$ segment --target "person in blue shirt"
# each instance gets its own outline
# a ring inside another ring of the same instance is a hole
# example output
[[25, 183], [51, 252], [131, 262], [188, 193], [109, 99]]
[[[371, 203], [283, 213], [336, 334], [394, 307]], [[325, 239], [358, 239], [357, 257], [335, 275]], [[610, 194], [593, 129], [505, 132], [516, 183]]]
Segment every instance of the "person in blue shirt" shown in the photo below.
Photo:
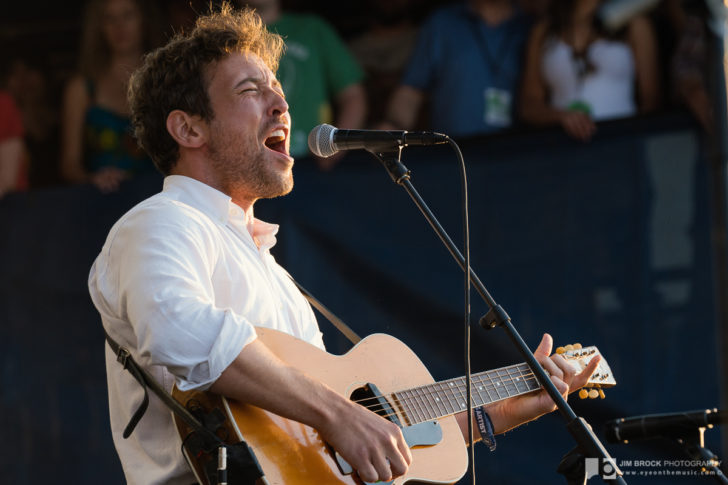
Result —
[[530, 18], [512, 0], [469, 0], [464, 3], [444, 7], [434, 12], [423, 25], [416, 45], [400, 85], [392, 96], [383, 128], [398, 129], [413, 129], [425, 100], [429, 98], [430, 113], [429, 124], [432, 129], [456, 137], [460, 137], [491, 133], [510, 127], [513, 121], [514, 103], [521, 77], [524, 49], [531, 22]]

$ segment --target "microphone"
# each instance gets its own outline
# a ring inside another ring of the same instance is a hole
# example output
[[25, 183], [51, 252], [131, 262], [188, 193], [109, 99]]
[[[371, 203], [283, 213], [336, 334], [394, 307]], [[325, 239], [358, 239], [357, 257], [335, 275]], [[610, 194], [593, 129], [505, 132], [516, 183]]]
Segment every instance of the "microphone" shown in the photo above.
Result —
[[724, 423], [727, 419], [726, 413], [714, 408], [680, 413], [656, 414], [616, 419], [606, 423], [605, 435], [608, 442], [615, 443], [625, 443], [631, 440], [635, 440], [659, 437], [678, 437], [686, 432], [700, 428], [711, 428], [715, 425]]
[[373, 152], [384, 152], [412, 145], [431, 145], [448, 143], [449, 138], [447, 135], [431, 132], [385, 131], [387, 130], [353, 130], [339, 129], [327, 124], [322, 124], [313, 128], [308, 137], [308, 144], [312, 153], [323, 158], [329, 157], [342, 150], [363, 149]]

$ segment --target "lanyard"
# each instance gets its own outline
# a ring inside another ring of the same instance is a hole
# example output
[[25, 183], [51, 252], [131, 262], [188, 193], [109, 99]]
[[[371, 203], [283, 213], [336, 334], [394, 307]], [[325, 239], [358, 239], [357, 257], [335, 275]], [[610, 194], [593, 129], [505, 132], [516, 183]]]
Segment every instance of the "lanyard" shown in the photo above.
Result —
[[[507, 29], [505, 35], [501, 41], [496, 52], [500, 52], [500, 56], [496, 57], [490, 49], [488, 40], [484, 33], [481, 25], [483, 22], [476, 18], [477, 13], [471, 12], [466, 12], [475, 42], [478, 46], [484, 61], [495, 79], [499, 79], [501, 74], [501, 61], [505, 59], [509, 53], [508, 48], [514, 37], [514, 29]], [[499, 26], [511, 21], [512, 17], [499, 24]]]

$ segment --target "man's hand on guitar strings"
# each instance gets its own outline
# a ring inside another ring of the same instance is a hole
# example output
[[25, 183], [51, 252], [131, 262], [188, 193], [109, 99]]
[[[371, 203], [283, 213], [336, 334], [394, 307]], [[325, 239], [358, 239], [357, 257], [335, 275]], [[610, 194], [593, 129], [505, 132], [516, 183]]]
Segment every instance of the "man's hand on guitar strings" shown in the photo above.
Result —
[[325, 384], [310, 377], [300, 370], [282, 362], [264, 343], [257, 339], [247, 345], [209, 389], [213, 392], [263, 408], [284, 417], [304, 423], [319, 431], [323, 439], [337, 451], [359, 474], [362, 480], [369, 482], [388, 481], [395, 477], [405, 474], [413, 458], [400, 429], [397, 425], [334, 391]]
[[[487, 408], [492, 421], [497, 435], [552, 411], [556, 409], [556, 405], [544, 389], [540, 391], [497, 402]], [[551, 377], [552, 382], [565, 398], [571, 393], [583, 387], [595, 371], [601, 358], [597, 356], [591, 360], [581, 373], [576, 374], [574, 369], [561, 355], [555, 354], [551, 355], [553, 340], [549, 334], [545, 334], [533, 355]]]
[[405, 474], [412, 461], [411, 453], [398, 426], [363, 407], [350, 401], [344, 401], [329, 424], [318, 429], [322, 436], [357, 472], [360, 478], [365, 482], [388, 481]]

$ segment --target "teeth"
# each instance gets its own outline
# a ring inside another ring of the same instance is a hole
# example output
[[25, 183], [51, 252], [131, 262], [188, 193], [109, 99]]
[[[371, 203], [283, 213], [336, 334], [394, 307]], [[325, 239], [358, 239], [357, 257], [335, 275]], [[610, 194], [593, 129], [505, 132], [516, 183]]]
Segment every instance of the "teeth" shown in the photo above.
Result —
[[279, 129], [275, 131], [269, 136], [272, 138], [285, 138], [285, 132], [281, 129]]

